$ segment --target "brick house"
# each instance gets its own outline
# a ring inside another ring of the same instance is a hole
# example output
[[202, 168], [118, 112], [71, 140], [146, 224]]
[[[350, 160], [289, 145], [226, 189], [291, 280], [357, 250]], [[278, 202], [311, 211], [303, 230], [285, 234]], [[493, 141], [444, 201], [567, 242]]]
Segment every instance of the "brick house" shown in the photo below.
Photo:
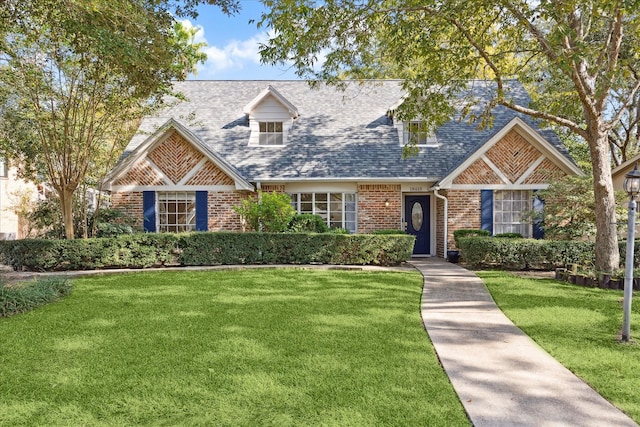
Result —
[[[399, 81], [388, 80], [368, 85], [349, 85], [345, 92], [324, 86], [312, 89], [305, 81], [185, 81], [174, 86], [186, 99], [170, 100], [159, 114], [144, 119], [122, 158], [106, 180], [114, 208], [120, 208], [139, 218], [146, 231], [241, 230], [241, 221], [232, 208], [247, 197], [255, 197], [258, 190], [288, 193], [297, 212], [320, 214], [331, 227], [345, 228], [353, 232], [366, 233], [382, 229], [404, 229], [416, 236], [415, 255], [442, 256], [454, 246], [453, 231], [460, 228], [485, 228], [495, 233], [519, 232], [526, 236], [541, 237], [540, 230], [519, 215], [542, 205], [533, 195], [557, 176], [581, 173], [553, 131], [541, 128], [533, 119], [502, 107], [495, 108], [493, 127], [481, 130], [466, 121], [451, 120], [430, 136], [421, 130], [421, 121], [404, 122], [394, 119], [394, 109], [404, 97]], [[491, 88], [487, 82], [471, 82], [470, 93], [481, 99]], [[410, 138], [417, 138], [419, 154], [404, 158], [401, 149]], [[509, 93], [520, 102], [530, 99], [521, 85], [513, 81]]]

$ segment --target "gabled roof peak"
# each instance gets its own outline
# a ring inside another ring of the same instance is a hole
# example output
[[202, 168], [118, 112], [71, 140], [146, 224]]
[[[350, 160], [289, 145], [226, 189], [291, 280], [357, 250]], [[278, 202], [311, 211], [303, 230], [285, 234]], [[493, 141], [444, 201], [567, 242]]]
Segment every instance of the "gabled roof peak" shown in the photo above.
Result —
[[250, 114], [256, 106], [269, 96], [273, 96], [276, 100], [286, 108], [293, 118], [297, 118], [299, 115], [297, 108], [270, 84], [243, 108], [243, 114]]

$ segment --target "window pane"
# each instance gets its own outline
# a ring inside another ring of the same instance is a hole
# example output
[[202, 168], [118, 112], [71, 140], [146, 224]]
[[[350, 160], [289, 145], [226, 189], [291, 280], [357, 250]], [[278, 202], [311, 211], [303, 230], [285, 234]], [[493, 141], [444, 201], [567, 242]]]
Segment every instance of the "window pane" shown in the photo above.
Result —
[[191, 192], [162, 192], [158, 194], [158, 230], [161, 232], [176, 232], [191, 231], [195, 229], [195, 193]]
[[519, 233], [526, 237], [531, 237], [531, 225], [529, 220], [525, 218], [525, 213], [531, 210], [531, 202], [532, 196], [531, 191], [525, 190], [513, 190], [509, 191], [498, 191], [494, 192], [494, 234], [507, 233]]

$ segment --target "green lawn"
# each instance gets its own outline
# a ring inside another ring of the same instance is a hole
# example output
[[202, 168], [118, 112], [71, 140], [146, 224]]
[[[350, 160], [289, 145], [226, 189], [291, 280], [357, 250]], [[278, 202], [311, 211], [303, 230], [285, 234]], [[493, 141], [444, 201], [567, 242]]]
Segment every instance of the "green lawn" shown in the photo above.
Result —
[[451, 426], [470, 425], [462, 407], [438, 361], [420, 319], [421, 276], [417, 273], [286, 270], [139, 273], [75, 279], [73, 292], [62, 300], [22, 315], [0, 320], [0, 425], [275, 425], [355, 425]]
[[[478, 273], [485, 283], [499, 306], [512, 321], [564, 365], [588, 383], [602, 395], [640, 423], [640, 345], [636, 342], [624, 344], [616, 340], [622, 325], [622, 291], [586, 288], [550, 280], [520, 278], [509, 273], [484, 271]], [[636, 292], [632, 313], [632, 336], [640, 340], [640, 296]]]

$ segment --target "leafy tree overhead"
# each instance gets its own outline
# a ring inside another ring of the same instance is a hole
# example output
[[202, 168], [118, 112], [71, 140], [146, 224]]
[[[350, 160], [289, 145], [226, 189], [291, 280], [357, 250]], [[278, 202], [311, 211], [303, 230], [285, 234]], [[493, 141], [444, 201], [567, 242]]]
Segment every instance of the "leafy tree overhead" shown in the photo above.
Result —
[[[172, 80], [185, 78], [204, 57], [200, 50], [202, 46], [193, 43], [193, 32], [177, 23], [169, 11], [170, 3], [165, 1], [127, 0], [6, 0], [0, 7], [0, 151], [19, 162], [25, 176], [33, 179], [42, 174], [59, 195], [66, 237], [74, 238], [73, 207], [73, 194], [92, 172], [108, 168], [119, 155], [135, 129], [136, 120], [161, 102], [163, 96], [171, 92]], [[232, 10], [236, 2], [231, 0], [211, 0], [207, 2]], [[193, 6], [188, 3], [184, 9], [187, 13]]]
[[[478, 106], [478, 99], [468, 99], [459, 109], [490, 125], [492, 107], [499, 105], [566, 128], [584, 139], [588, 144], [594, 179], [593, 183], [597, 221], [596, 267], [603, 271], [617, 268], [620, 260], [614, 221], [616, 208], [611, 176], [609, 136], [631, 105], [640, 85], [640, 55], [635, 40], [640, 39], [639, 0], [562, 1], [466, 0], [328, 0], [320, 2], [305, 0], [264, 0], [268, 10], [257, 25], [272, 28], [273, 36], [260, 50], [265, 63], [291, 64], [302, 78], [339, 84], [342, 78], [366, 79], [384, 74], [403, 79], [408, 98], [396, 114], [402, 120], [421, 116], [432, 128], [452, 117], [461, 90], [479, 76], [493, 81], [495, 95], [487, 102]], [[519, 104], [510, 93], [508, 79], [516, 78], [529, 88], [535, 101], [530, 105]], [[612, 103], [613, 93], [621, 96]]]

